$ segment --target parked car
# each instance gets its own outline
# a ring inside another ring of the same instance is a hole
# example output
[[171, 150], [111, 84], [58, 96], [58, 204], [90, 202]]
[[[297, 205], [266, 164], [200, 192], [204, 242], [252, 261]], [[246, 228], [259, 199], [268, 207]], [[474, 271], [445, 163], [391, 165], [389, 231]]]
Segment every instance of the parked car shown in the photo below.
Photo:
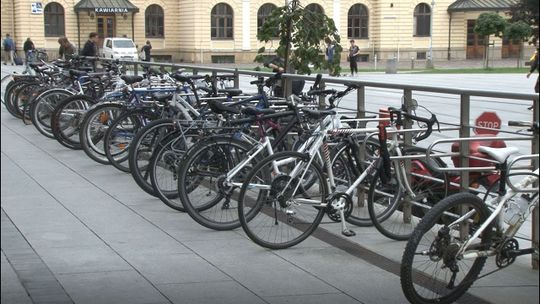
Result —
[[127, 38], [120, 38], [110, 37], [104, 39], [102, 53], [102, 57], [123, 60], [138, 60], [138, 52], [134, 43], [131, 39]]

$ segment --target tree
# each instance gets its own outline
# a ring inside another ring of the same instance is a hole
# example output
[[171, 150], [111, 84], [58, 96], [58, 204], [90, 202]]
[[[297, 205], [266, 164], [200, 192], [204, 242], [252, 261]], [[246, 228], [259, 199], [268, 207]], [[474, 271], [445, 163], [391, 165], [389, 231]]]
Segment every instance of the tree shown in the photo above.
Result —
[[519, 41], [519, 55], [517, 63], [518, 69], [521, 65], [521, 61], [523, 57], [523, 42], [527, 40], [532, 34], [532, 28], [528, 24], [523, 21], [518, 21], [513, 23], [509, 24], [505, 31], [505, 37], [511, 40], [515, 40]]
[[498, 37], [502, 36], [505, 30], [507, 23], [503, 17], [496, 13], [481, 13], [478, 18], [475, 25], [474, 30], [477, 34], [484, 37], [484, 67], [487, 68], [489, 67], [489, 54], [488, 50], [489, 42], [489, 36], [494, 35]]
[[[331, 69], [336, 73], [340, 72], [339, 60], [342, 49], [340, 42], [340, 37], [335, 26], [334, 21], [323, 14], [306, 9], [300, 5], [299, 0], [293, 0], [285, 6], [275, 9], [272, 13], [265, 21], [258, 35], [258, 39], [266, 43], [279, 38], [279, 45], [276, 50], [277, 55], [284, 58], [285, 64], [284, 70], [289, 71], [291, 66], [300, 74], [311, 74], [312, 70], [311, 65], [316, 69]], [[335, 53], [333, 61], [329, 65], [321, 54], [321, 46], [325, 38], [329, 38], [335, 45]], [[261, 47], [254, 61], [260, 62], [264, 62], [265, 58], [266, 47]]]
[[529, 44], [536, 44], [539, 38], [539, 0], [521, 0], [511, 7], [511, 21], [513, 22], [522, 21], [529, 25], [532, 29], [532, 33], [530, 36]]

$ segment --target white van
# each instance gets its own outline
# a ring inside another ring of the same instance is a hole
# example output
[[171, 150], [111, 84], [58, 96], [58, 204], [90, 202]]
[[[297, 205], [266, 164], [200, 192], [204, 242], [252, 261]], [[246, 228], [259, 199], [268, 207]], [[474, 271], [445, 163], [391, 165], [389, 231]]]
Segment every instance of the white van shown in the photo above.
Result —
[[104, 39], [103, 43], [102, 56], [105, 58], [109, 58], [123, 60], [129, 60], [138, 61], [138, 52], [133, 41], [128, 38], [114, 38], [110, 37]]

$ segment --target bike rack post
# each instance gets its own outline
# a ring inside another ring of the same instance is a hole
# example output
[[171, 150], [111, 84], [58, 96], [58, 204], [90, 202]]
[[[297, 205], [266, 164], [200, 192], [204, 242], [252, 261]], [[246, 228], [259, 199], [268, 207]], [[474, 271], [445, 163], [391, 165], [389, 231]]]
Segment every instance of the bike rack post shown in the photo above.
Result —
[[[532, 217], [532, 246], [535, 250], [535, 253], [533, 253], [531, 262], [533, 269], [538, 270], [539, 268], [539, 257], [538, 253], [539, 247], [539, 212], [538, 206], [533, 210]], [[538, 98], [533, 101], [533, 113], [532, 122], [538, 122], [540, 118], [539, 113], [540, 107]], [[532, 154], [539, 154], [540, 144], [538, 140], [532, 140], [531, 143]], [[539, 159], [532, 159], [531, 164], [533, 168], [538, 168], [540, 165]]]
[[234, 73], [234, 88], [237, 89], [239, 88], [239, 77], [238, 68], [235, 68]]
[[[460, 111], [460, 125], [459, 138], [466, 138], [470, 137], [470, 96], [466, 94], [461, 94]], [[460, 141], [459, 145], [460, 163], [460, 167], [469, 167], [469, 159], [470, 145], [469, 141]], [[464, 170], [460, 172], [461, 177], [460, 184], [460, 191], [463, 192], [468, 190], [469, 182], [469, 172]], [[468, 224], [464, 223], [461, 227], [461, 233], [462, 237], [468, 236], [469, 229]], [[464, 206], [462, 206], [459, 214], [465, 214], [467, 211]]]
[[138, 76], [138, 64], [136, 61], [134, 64], [134, 75], [137, 76]]
[[[403, 221], [406, 223], [410, 223], [412, 219], [412, 203], [406, 197], [403, 207]], [[405, 108], [407, 113], [411, 114], [412, 98], [412, 89], [404, 89], [403, 95]], [[404, 162], [405, 170], [407, 174], [406, 178], [410, 184], [412, 180], [411, 177], [411, 159], [406, 159], [402, 162]], [[412, 135], [410, 132], [406, 132], [403, 134], [404, 144], [406, 146], [412, 146]], [[404, 118], [403, 129], [411, 129], [413, 124], [412, 120], [408, 118]], [[396, 167], [396, 172], [398, 169]]]
[[[318, 99], [318, 108], [322, 110], [326, 108], [326, 102], [325, 104], [326, 96], [320, 95]], [[322, 89], [326, 88], [325, 87], [325, 81], [323, 80], [321, 80], [319, 84], [319, 88]]]
[[[358, 87], [357, 92], [357, 114], [356, 118], [361, 119], [365, 118], [365, 86], [361, 85], [363, 86]], [[365, 191], [363, 186], [359, 185], [357, 188], [357, 207], [365, 207]], [[359, 160], [364, 160], [365, 154], [364, 149], [359, 149]], [[366, 124], [365, 122], [360, 122], [359, 120], [357, 128], [364, 128]]]

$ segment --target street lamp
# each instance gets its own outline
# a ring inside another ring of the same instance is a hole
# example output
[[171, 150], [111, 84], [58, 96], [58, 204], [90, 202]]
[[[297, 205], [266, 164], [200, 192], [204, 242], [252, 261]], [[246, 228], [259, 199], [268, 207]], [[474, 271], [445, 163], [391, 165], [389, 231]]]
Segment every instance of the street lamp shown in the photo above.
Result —
[[429, 48], [428, 63], [428, 67], [431, 68], [433, 67], [433, 52], [432, 48], [433, 32], [433, 18], [434, 12], [435, 0], [432, 0], [431, 3], [430, 25], [430, 31]]

